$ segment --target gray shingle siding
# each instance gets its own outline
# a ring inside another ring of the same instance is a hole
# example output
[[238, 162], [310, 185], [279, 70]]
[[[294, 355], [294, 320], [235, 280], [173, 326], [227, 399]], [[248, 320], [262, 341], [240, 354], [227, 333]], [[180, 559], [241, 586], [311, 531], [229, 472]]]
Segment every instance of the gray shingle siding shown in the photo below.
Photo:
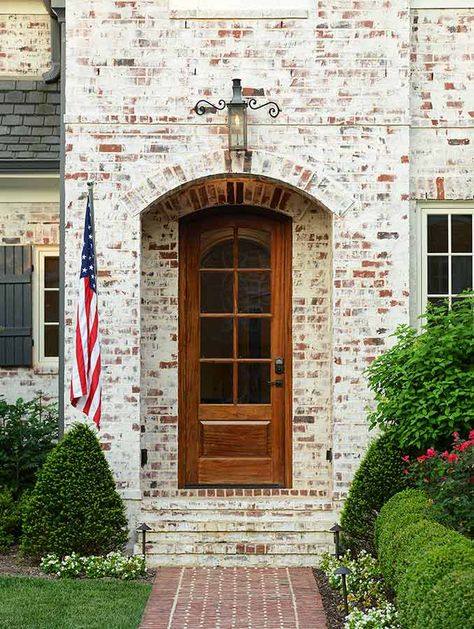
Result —
[[0, 80], [0, 137], [0, 160], [10, 159], [19, 160], [59, 160], [59, 141], [60, 87], [59, 83], [46, 84], [42, 81], [19, 80], [13, 81]]

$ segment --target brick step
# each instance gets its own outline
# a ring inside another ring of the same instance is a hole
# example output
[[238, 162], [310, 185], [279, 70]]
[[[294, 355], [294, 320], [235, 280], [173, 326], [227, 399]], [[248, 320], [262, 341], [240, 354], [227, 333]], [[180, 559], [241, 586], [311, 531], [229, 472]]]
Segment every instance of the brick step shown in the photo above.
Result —
[[308, 544], [316, 544], [325, 542], [328, 534], [325, 532], [287, 531], [283, 530], [273, 531], [262, 530], [256, 531], [250, 531], [246, 529], [232, 531], [204, 531], [200, 530], [190, 531], [151, 531], [146, 535], [147, 542], [155, 544], [170, 543], [176, 544], [199, 543], [207, 544], [210, 543], [238, 543], [240, 542], [252, 544], [257, 543], [266, 543], [270, 540], [276, 540], [282, 543], [293, 543], [294, 539], [299, 539]]
[[233, 567], [245, 566], [246, 567], [263, 567], [267, 566], [272, 567], [316, 567], [319, 563], [319, 554], [302, 553], [298, 554], [222, 554], [193, 554], [177, 554], [171, 555], [167, 553], [165, 554], [152, 554], [147, 556], [147, 563], [149, 567], [182, 567], [199, 566], [216, 567], [220, 566]]
[[257, 518], [213, 519], [202, 520], [192, 519], [181, 520], [171, 519], [152, 520], [148, 518], [144, 520], [156, 534], [165, 533], [200, 533], [215, 532], [219, 533], [226, 532], [260, 532], [258, 531], [301, 533], [309, 532], [326, 533], [332, 525], [334, 520], [321, 521], [316, 518], [297, 519], [291, 518], [283, 520], [276, 520]]

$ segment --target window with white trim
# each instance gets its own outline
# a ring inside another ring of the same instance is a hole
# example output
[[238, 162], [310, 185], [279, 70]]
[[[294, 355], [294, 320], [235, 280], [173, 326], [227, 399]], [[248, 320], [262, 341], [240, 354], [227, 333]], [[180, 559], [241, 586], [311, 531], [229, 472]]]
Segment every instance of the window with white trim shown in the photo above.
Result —
[[35, 332], [36, 362], [46, 364], [57, 364], [59, 352], [59, 252], [55, 249], [37, 249], [36, 264], [34, 276], [36, 281], [36, 319]]
[[424, 310], [428, 302], [434, 304], [440, 304], [448, 300], [450, 305], [463, 298], [462, 293], [473, 288], [474, 263], [473, 247], [474, 237], [474, 207], [458, 207], [454, 206], [432, 207], [422, 208], [421, 216], [422, 224], [422, 258], [421, 269], [422, 305]]

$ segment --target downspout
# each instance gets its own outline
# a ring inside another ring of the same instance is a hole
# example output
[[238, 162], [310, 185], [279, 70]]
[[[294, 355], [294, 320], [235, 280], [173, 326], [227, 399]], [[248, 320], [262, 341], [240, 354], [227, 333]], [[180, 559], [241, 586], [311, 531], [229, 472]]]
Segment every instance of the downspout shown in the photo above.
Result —
[[43, 80], [47, 83], [53, 83], [58, 81], [61, 75], [61, 27], [58, 20], [58, 14], [51, 8], [52, 0], [43, 0], [43, 3], [50, 16], [51, 20], [51, 66], [49, 70], [43, 74]]
[[[61, 77], [60, 92], [60, 210], [60, 223], [59, 248], [60, 252], [59, 277], [59, 311], [60, 315], [59, 336], [59, 363], [58, 386], [59, 434], [60, 439], [64, 435], [65, 381], [64, 329], [65, 323], [65, 128], [64, 124], [65, 104], [65, 86], [66, 80], [65, 65], [66, 61], [65, 50], [65, 23], [66, 15], [65, 0], [47, 0], [58, 28], [58, 71], [57, 78]], [[53, 55], [53, 63], [50, 73], [54, 71], [55, 63]], [[44, 76], [46, 83], [49, 80]]]

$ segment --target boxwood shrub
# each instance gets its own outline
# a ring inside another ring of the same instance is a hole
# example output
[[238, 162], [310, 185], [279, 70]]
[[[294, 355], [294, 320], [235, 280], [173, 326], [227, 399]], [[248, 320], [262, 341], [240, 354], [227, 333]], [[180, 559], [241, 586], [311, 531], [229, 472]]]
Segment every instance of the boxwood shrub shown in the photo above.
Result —
[[416, 625], [410, 625], [410, 629], [468, 629], [474, 627], [474, 606], [473, 602], [474, 584], [474, 574], [472, 563], [470, 569], [466, 566], [462, 569], [447, 574], [435, 584], [428, 598], [424, 600], [417, 599], [411, 603], [420, 605], [419, 618]]
[[371, 443], [354, 476], [341, 516], [341, 525], [344, 531], [343, 535], [344, 545], [356, 553], [364, 549], [374, 554], [374, 522], [383, 504], [392, 496], [406, 487], [406, 480], [401, 450], [393, 443], [388, 434], [383, 434]]
[[94, 431], [85, 424], [76, 424], [50, 453], [38, 476], [37, 482], [26, 505], [23, 517], [22, 549], [25, 554], [34, 555], [53, 553], [62, 556], [76, 552], [82, 555], [100, 555], [122, 548], [127, 539], [127, 522], [123, 503], [115, 488], [114, 479]]
[[[412, 562], [400, 577], [397, 589], [398, 594], [397, 605], [403, 626], [407, 627], [432, 626], [427, 624], [425, 619], [427, 611], [424, 607], [425, 600], [431, 605], [432, 592], [440, 581], [447, 575], [458, 571], [474, 573], [474, 549], [467, 540], [461, 539], [458, 543], [432, 547], [425, 552], [416, 554]], [[414, 604], [415, 599], [418, 603]]]
[[377, 546], [381, 568], [388, 584], [394, 589], [401, 616], [402, 626], [412, 629], [455, 629], [474, 627], [473, 605], [471, 601], [474, 584], [474, 546], [472, 541], [457, 532], [429, 519], [430, 513], [426, 498], [421, 491], [407, 490], [392, 497], [382, 509], [376, 522]]
[[422, 491], [414, 489], [407, 489], [396, 494], [383, 506], [375, 524], [375, 540], [378, 553], [382, 546], [389, 543], [393, 536], [405, 526], [426, 518], [428, 513], [428, 500], [426, 495]]

